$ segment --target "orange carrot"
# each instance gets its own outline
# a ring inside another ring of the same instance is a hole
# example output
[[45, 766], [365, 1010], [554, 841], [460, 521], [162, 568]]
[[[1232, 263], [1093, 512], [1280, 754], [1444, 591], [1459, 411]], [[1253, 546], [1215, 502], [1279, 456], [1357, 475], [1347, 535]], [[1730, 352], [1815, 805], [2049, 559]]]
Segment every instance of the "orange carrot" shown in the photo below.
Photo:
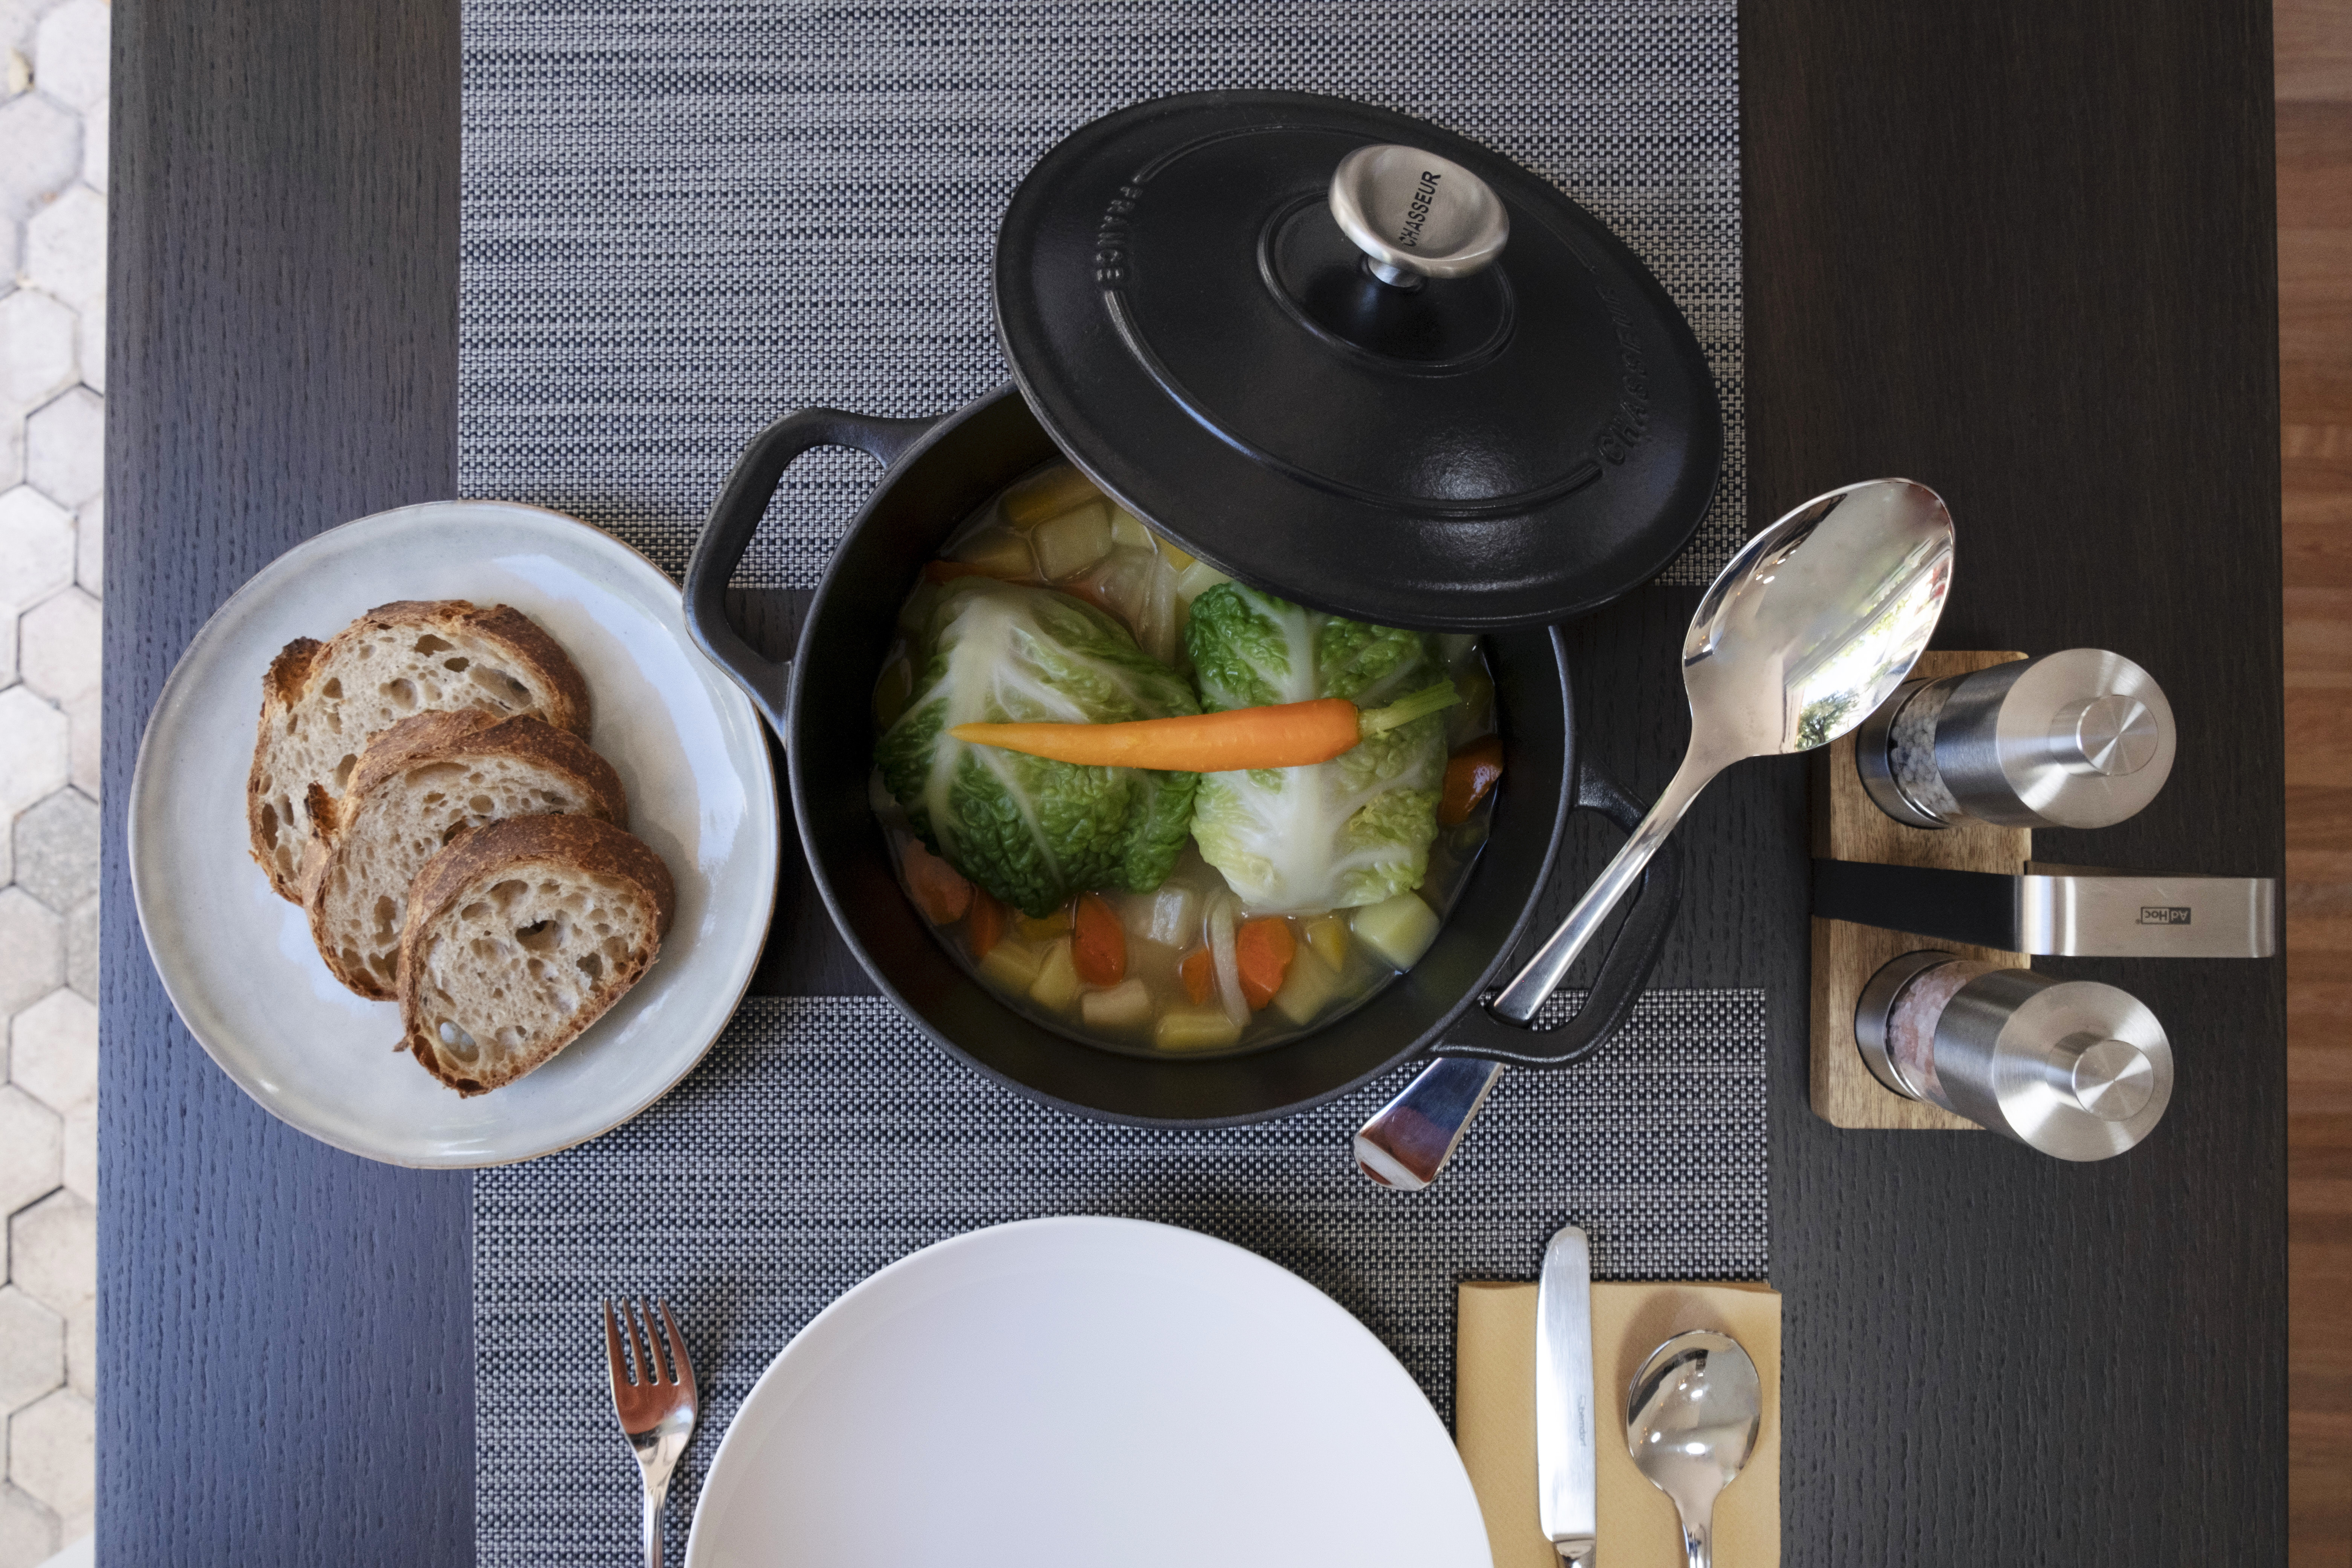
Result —
[[971, 902], [973, 885], [943, 860], [917, 842], [908, 842], [902, 865], [909, 891], [918, 906], [933, 924], [945, 925], [962, 917]]
[[1082, 764], [1198, 772], [1216, 772], [1307, 765], [1329, 760], [1354, 747], [1360, 739], [1358, 709], [1345, 699], [1328, 698], [1297, 703], [1227, 710], [1217, 713], [1103, 724], [1023, 723], [957, 725], [951, 732], [956, 739]]
[[975, 887], [972, 891], [966, 925], [966, 939], [974, 962], [982, 960], [1004, 938], [1007, 923], [1007, 908], [983, 889]]
[[1265, 1008], [1281, 988], [1296, 954], [1296, 940], [1286, 918], [1263, 917], [1244, 922], [1235, 933], [1235, 951], [1244, 998], [1254, 1011]]
[[1204, 944], [1186, 955], [1180, 964], [1180, 974], [1189, 999], [1195, 1005], [1204, 1005], [1209, 999], [1215, 984], [1213, 952]]
[[1469, 742], [1450, 759], [1444, 773], [1437, 816], [1440, 823], [1450, 826], [1464, 822], [1498, 780], [1503, 767], [1499, 736], [1490, 735]]
[[1116, 985], [1125, 978], [1127, 968], [1126, 938], [1121, 921], [1108, 901], [1098, 893], [1085, 892], [1076, 900], [1073, 957], [1079, 978], [1089, 985], [1103, 987]]
[[1185, 716], [1108, 723], [965, 723], [950, 731], [958, 740], [1084, 765], [1132, 767], [1164, 771], [1223, 772], [1312, 765], [1337, 757], [1364, 740], [1459, 701], [1450, 679], [1444, 680], [1379, 709], [1360, 710], [1345, 699], [1329, 698]]

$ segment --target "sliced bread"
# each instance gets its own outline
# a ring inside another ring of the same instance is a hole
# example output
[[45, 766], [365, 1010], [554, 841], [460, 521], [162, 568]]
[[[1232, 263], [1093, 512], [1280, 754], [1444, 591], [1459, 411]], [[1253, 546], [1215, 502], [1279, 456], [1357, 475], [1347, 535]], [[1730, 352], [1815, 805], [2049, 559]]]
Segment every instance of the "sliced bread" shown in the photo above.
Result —
[[321, 829], [323, 809], [342, 796], [367, 742], [391, 725], [420, 712], [479, 708], [499, 718], [530, 715], [585, 738], [590, 728], [590, 700], [585, 681], [560, 646], [531, 620], [509, 606], [440, 601], [393, 603], [373, 609], [324, 643], [300, 637], [282, 649], [265, 676], [260, 721], [247, 797], [251, 850], [279, 896], [300, 902], [299, 880], [306, 852]]
[[613, 1005], [653, 964], [674, 912], [676, 891], [660, 857], [625, 830], [587, 816], [540, 816], [502, 820], [464, 835], [425, 865], [410, 891], [397, 975], [405, 1047], [433, 1076], [468, 1097], [508, 1085], [552, 1058]]
[[499, 720], [481, 709], [420, 714], [393, 725], [364, 747], [344, 795], [330, 806], [331, 826], [310, 841], [302, 877], [303, 899], [319, 952], [337, 979], [361, 995], [388, 1001], [395, 996], [397, 962], [410, 887], [426, 862], [467, 830], [512, 816], [581, 814], [626, 826], [626, 798], [619, 776], [586, 742], [532, 716]]

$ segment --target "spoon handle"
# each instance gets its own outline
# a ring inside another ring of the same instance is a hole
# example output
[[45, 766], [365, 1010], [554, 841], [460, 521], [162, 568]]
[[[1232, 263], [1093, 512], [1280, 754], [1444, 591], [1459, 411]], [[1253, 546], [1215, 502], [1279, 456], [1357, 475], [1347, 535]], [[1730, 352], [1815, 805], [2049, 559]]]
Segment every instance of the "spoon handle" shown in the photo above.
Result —
[[1496, 998], [1491, 1008], [1497, 1016], [1521, 1025], [1532, 1021], [1611, 912], [1635, 882], [1700, 792], [1721, 769], [1721, 763], [1701, 757], [1695, 745], [1654, 805], [1548, 942]]
[[1686, 1559], [1686, 1568], [1711, 1568], [1711, 1510], [1709, 1515], [1694, 1521], [1685, 1519], [1682, 1525]]
[[1384, 1186], [1415, 1192], [1428, 1185], [1445, 1164], [1502, 1071], [1501, 1064], [1459, 1058], [1440, 1058], [1423, 1069], [1406, 1088], [1361, 1128], [1353, 1140], [1353, 1152], [1362, 1173]]
[[[1426, 1067], [1405, 1089], [1369, 1121], [1354, 1138], [1353, 1150], [1362, 1173], [1384, 1185], [1409, 1191], [1427, 1187], [1446, 1163], [1502, 1071], [1499, 1063], [1444, 1056]], [[1530, 1020], [1616, 903], [1635, 882], [1699, 792], [1723, 764], [1701, 761], [1694, 749], [1613, 860], [1580, 901], [1559, 931], [1493, 1005], [1495, 1012], [1517, 1023]], [[1526, 998], [1514, 1011], [1513, 997]]]

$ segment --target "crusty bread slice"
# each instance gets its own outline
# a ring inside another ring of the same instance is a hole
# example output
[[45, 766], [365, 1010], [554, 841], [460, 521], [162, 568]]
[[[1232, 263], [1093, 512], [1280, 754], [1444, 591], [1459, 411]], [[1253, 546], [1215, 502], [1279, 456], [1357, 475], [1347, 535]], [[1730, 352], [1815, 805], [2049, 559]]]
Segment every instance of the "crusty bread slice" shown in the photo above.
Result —
[[528, 816], [577, 813], [626, 826], [626, 798], [618, 774], [584, 742], [532, 716], [501, 720], [480, 709], [420, 714], [394, 725], [366, 745], [343, 796], [331, 805], [330, 830], [311, 839], [301, 879], [313, 939], [329, 968], [345, 986], [369, 998], [393, 1000], [408, 892], [422, 867], [463, 833], [496, 820]]
[[503, 820], [464, 835], [427, 864], [411, 889], [398, 972], [405, 1047], [438, 1079], [468, 1096], [503, 1087], [546, 1062], [601, 1016], [654, 963], [675, 910], [671, 875], [658, 856], [631, 833], [590, 816], [541, 816]]
[[391, 725], [421, 711], [479, 708], [499, 718], [529, 714], [585, 738], [590, 729], [590, 700], [585, 681], [560, 646], [527, 616], [505, 605], [484, 608], [465, 601], [395, 602], [370, 611], [325, 643], [300, 637], [282, 649], [265, 677], [260, 721], [247, 797], [251, 850], [279, 896], [299, 902], [302, 863], [325, 806], [341, 797], [366, 742]]

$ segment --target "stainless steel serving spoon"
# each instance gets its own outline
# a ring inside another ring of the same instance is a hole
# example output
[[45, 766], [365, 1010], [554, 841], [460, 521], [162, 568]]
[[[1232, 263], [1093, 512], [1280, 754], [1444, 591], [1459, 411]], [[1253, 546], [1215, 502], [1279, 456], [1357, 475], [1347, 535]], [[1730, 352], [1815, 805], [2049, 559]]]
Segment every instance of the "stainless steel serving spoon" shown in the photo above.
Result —
[[1712, 1510], [1717, 1495], [1738, 1477], [1751, 1455], [1759, 1432], [1762, 1405], [1760, 1380], [1751, 1358], [1733, 1338], [1708, 1330], [1675, 1335], [1652, 1352], [1628, 1390], [1626, 1441], [1635, 1467], [1675, 1502], [1681, 1521], [1688, 1568], [1711, 1568]]
[[[1706, 785], [1727, 766], [1749, 758], [1796, 753], [1825, 744], [1857, 726], [1904, 680], [1937, 625], [1949, 583], [1954, 535], [1949, 512], [1935, 491], [1909, 480], [1883, 479], [1832, 490], [1791, 511], [1749, 541], [1706, 590], [1685, 637], [1683, 663], [1693, 728], [1685, 761], [1646, 816], [1544, 947], [1490, 1004], [1497, 1016], [1523, 1026], [1530, 1021]], [[1359, 1166], [1382, 1184], [1415, 1190], [1435, 1178], [1502, 1068], [1477, 1059], [1440, 1058], [1356, 1134]]]

